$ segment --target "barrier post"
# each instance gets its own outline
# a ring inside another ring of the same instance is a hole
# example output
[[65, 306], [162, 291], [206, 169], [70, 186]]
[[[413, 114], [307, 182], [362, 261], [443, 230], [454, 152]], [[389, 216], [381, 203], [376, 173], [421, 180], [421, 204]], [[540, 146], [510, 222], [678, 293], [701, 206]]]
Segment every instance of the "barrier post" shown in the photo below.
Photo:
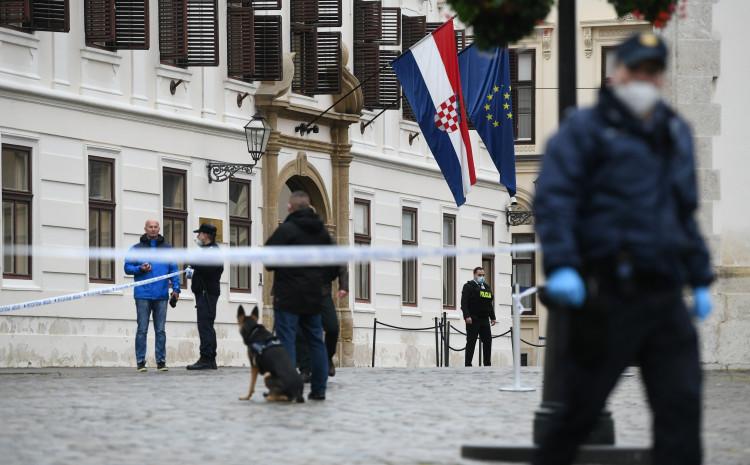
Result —
[[[447, 315], [446, 318], [446, 356], [445, 360], [446, 364], [446, 368], [450, 366], [450, 341], [451, 327], [452, 325], [448, 322], [447, 321]], [[444, 314], [445, 316], [445, 311]]]
[[374, 318], [373, 325], [373, 341], [372, 354], [372, 358], [371, 367], [373, 367], [374, 369], [375, 361], [376, 340], [377, 320], [377, 318]]
[[[532, 387], [525, 387], [521, 385], [520, 374], [520, 314], [523, 308], [521, 302], [520, 285], [516, 284], [514, 293], [512, 299], [513, 303], [512, 312], [513, 321], [512, 336], [513, 364], [514, 372], [514, 382], [513, 386], [501, 387], [500, 391], [527, 392], [536, 390]], [[535, 288], [531, 293], [536, 292]]]
[[435, 340], [436, 362], [436, 367], [439, 367], [439, 345], [438, 324], [438, 318], [434, 316], [435, 334]]

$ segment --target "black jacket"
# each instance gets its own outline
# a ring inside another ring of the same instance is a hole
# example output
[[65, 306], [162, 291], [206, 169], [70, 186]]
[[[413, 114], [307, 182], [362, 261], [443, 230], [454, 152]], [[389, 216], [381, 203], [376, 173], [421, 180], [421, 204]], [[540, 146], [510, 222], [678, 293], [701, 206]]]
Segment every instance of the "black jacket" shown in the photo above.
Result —
[[[318, 267], [314, 266], [294, 267], [268, 266], [267, 270], [275, 272], [273, 286], [274, 309], [297, 314], [316, 314], [322, 310], [322, 301], [321, 296], [325, 285], [330, 287], [330, 283], [336, 276], [338, 272], [338, 267]], [[266, 242], [266, 246], [275, 246], [332, 245], [332, 240], [323, 223], [318, 216], [312, 209], [306, 208], [291, 213]]]
[[[339, 283], [339, 290], [349, 291], [349, 277], [348, 268], [346, 265], [342, 265], [337, 268], [336, 274], [333, 279], [338, 278]], [[323, 296], [331, 295], [332, 289], [332, 281], [327, 281], [329, 282], [324, 282], [323, 289]]]
[[469, 280], [463, 287], [461, 299], [461, 308], [464, 319], [471, 317], [479, 322], [486, 322], [488, 318], [491, 320], [496, 320], [494, 309], [494, 295], [489, 285], [485, 283], [482, 288], [475, 280]]
[[536, 231], [541, 240], [546, 274], [560, 267], [588, 268], [590, 264], [611, 262], [619, 256], [629, 256], [635, 271], [658, 275], [678, 286], [686, 282], [694, 286], [708, 285], [713, 279], [708, 250], [700, 234], [694, 216], [698, 202], [697, 195], [693, 139], [689, 126], [667, 104], [659, 103], [648, 122], [637, 118], [607, 89], [603, 89], [595, 107], [574, 112], [561, 126], [558, 132], [548, 143], [541, 172], [537, 182], [534, 206]]
[[[194, 271], [191, 284], [191, 291], [196, 296], [203, 292], [205, 290], [207, 294], [218, 296], [220, 295], [220, 279], [224, 269], [223, 265], [194, 265], [193, 267]], [[218, 248], [218, 246], [214, 241], [210, 244], [201, 247]]]

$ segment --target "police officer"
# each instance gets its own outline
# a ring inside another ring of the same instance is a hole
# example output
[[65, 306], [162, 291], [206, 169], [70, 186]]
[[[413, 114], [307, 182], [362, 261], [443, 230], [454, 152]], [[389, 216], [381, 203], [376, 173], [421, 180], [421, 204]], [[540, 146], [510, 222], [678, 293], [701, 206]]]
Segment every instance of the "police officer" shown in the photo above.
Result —
[[481, 339], [483, 352], [483, 362], [485, 366], [491, 366], [491, 353], [492, 337], [490, 327], [496, 325], [496, 319], [494, 309], [494, 297], [491, 289], [485, 281], [485, 270], [481, 267], [476, 267], [473, 271], [474, 279], [467, 282], [463, 287], [461, 301], [461, 308], [466, 325], [467, 335], [465, 354], [465, 366], [471, 366], [478, 335]]
[[[220, 292], [220, 280], [223, 270], [223, 264], [205, 264], [192, 266], [194, 270], [192, 278], [191, 289], [196, 299], [197, 323], [200, 342], [200, 358], [196, 363], [187, 366], [187, 370], [196, 370], [217, 369], [216, 360], [216, 353], [217, 345], [214, 324], [216, 316], [216, 307]], [[219, 248], [215, 241], [217, 229], [214, 225], [204, 223], [193, 233], [197, 233], [196, 243], [202, 248]]]
[[[701, 463], [701, 373], [696, 332], [690, 313], [701, 320], [711, 312], [709, 286], [713, 279], [708, 252], [694, 218], [697, 205], [695, 165], [692, 134], [688, 125], [660, 96], [668, 52], [664, 41], [649, 31], [629, 37], [616, 50], [616, 66], [610, 87], [601, 90], [596, 106], [573, 113], [550, 140], [536, 188], [535, 207], [536, 230], [543, 249], [547, 296], [555, 311], [566, 311], [570, 318], [570, 332], [563, 358], [563, 404], [543, 436], [534, 465], [561, 465], [573, 463], [579, 445], [587, 438], [622, 370], [633, 361], [639, 363], [653, 415], [653, 463], [661, 465], [696, 465]], [[687, 285], [695, 296], [689, 312], [681, 291]]]

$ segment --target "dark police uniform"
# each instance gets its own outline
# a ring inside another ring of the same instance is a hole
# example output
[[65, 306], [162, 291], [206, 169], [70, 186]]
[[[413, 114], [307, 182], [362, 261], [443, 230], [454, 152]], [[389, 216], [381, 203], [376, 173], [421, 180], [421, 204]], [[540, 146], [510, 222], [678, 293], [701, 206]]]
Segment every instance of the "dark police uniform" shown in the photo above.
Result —
[[[217, 302], [220, 295], [220, 279], [223, 272], [223, 265], [210, 265], [195, 265], [191, 285], [191, 290], [196, 299], [197, 323], [200, 342], [200, 360], [186, 368], [190, 369], [216, 369], [216, 359], [217, 344], [214, 326]], [[203, 224], [194, 233], [203, 232], [215, 237], [216, 227], [209, 224]], [[201, 246], [205, 248], [219, 248], [213, 240], [210, 244]]]
[[[697, 205], [694, 151], [691, 131], [685, 121], [664, 103], [657, 104], [649, 119], [639, 119], [608, 89], [603, 89], [595, 107], [574, 112], [561, 126], [559, 132], [549, 141], [542, 169], [536, 185], [535, 210], [536, 231], [541, 241], [546, 275], [563, 268], [577, 269], [586, 285], [586, 300], [582, 308], [550, 310], [570, 312], [570, 336], [564, 364], [564, 406], [550, 425], [533, 463], [537, 465], [572, 464], [579, 444], [585, 440], [624, 368], [634, 361], [639, 363], [653, 413], [653, 463], [661, 465], [696, 465], [701, 463], [700, 425], [701, 421], [701, 373], [696, 332], [682, 298], [682, 286], [707, 287], [713, 279], [708, 252], [694, 218]], [[622, 44], [618, 54], [640, 53], [637, 36]], [[658, 42], [666, 61], [666, 46]]]
[[477, 336], [481, 338], [483, 353], [483, 363], [486, 367], [491, 365], [491, 351], [492, 339], [490, 327], [490, 321], [496, 320], [494, 309], [494, 296], [490, 287], [487, 283], [479, 284], [474, 280], [469, 280], [463, 287], [461, 301], [461, 308], [464, 319], [468, 318], [472, 318], [472, 323], [466, 325], [467, 333], [467, 337], [465, 353], [465, 366], [472, 366], [472, 361], [476, 344]]

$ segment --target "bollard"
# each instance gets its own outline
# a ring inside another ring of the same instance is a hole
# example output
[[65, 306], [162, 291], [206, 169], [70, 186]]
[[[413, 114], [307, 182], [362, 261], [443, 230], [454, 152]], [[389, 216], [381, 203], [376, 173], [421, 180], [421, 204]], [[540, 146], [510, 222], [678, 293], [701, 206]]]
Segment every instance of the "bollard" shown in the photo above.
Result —
[[435, 340], [436, 362], [436, 367], [439, 367], [439, 344], [438, 323], [438, 318], [434, 316], [435, 334]]
[[375, 358], [376, 340], [377, 320], [377, 318], [374, 318], [373, 327], [373, 339], [372, 358], [371, 367], [373, 367], [374, 369], [375, 363]]
[[[520, 314], [523, 308], [521, 303], [522, 295], [518, 284], [516, 284], [515, 291], [512, 298], [513, 302], [512, 313], [513, 318], [512, 337], [513, 363], [514, 373], [514, 382], [513, 386], [503, 387], [499, 389], [502, 391], [525, 392], [535, 391], [534, 387], [525, 387], [521, 385], [520, 374], [520, 335], [521, 331], [520, 326]], [[523, 296], [530, 295], [536, 292], [536, 288], [531, 288], [524, 292]]]

